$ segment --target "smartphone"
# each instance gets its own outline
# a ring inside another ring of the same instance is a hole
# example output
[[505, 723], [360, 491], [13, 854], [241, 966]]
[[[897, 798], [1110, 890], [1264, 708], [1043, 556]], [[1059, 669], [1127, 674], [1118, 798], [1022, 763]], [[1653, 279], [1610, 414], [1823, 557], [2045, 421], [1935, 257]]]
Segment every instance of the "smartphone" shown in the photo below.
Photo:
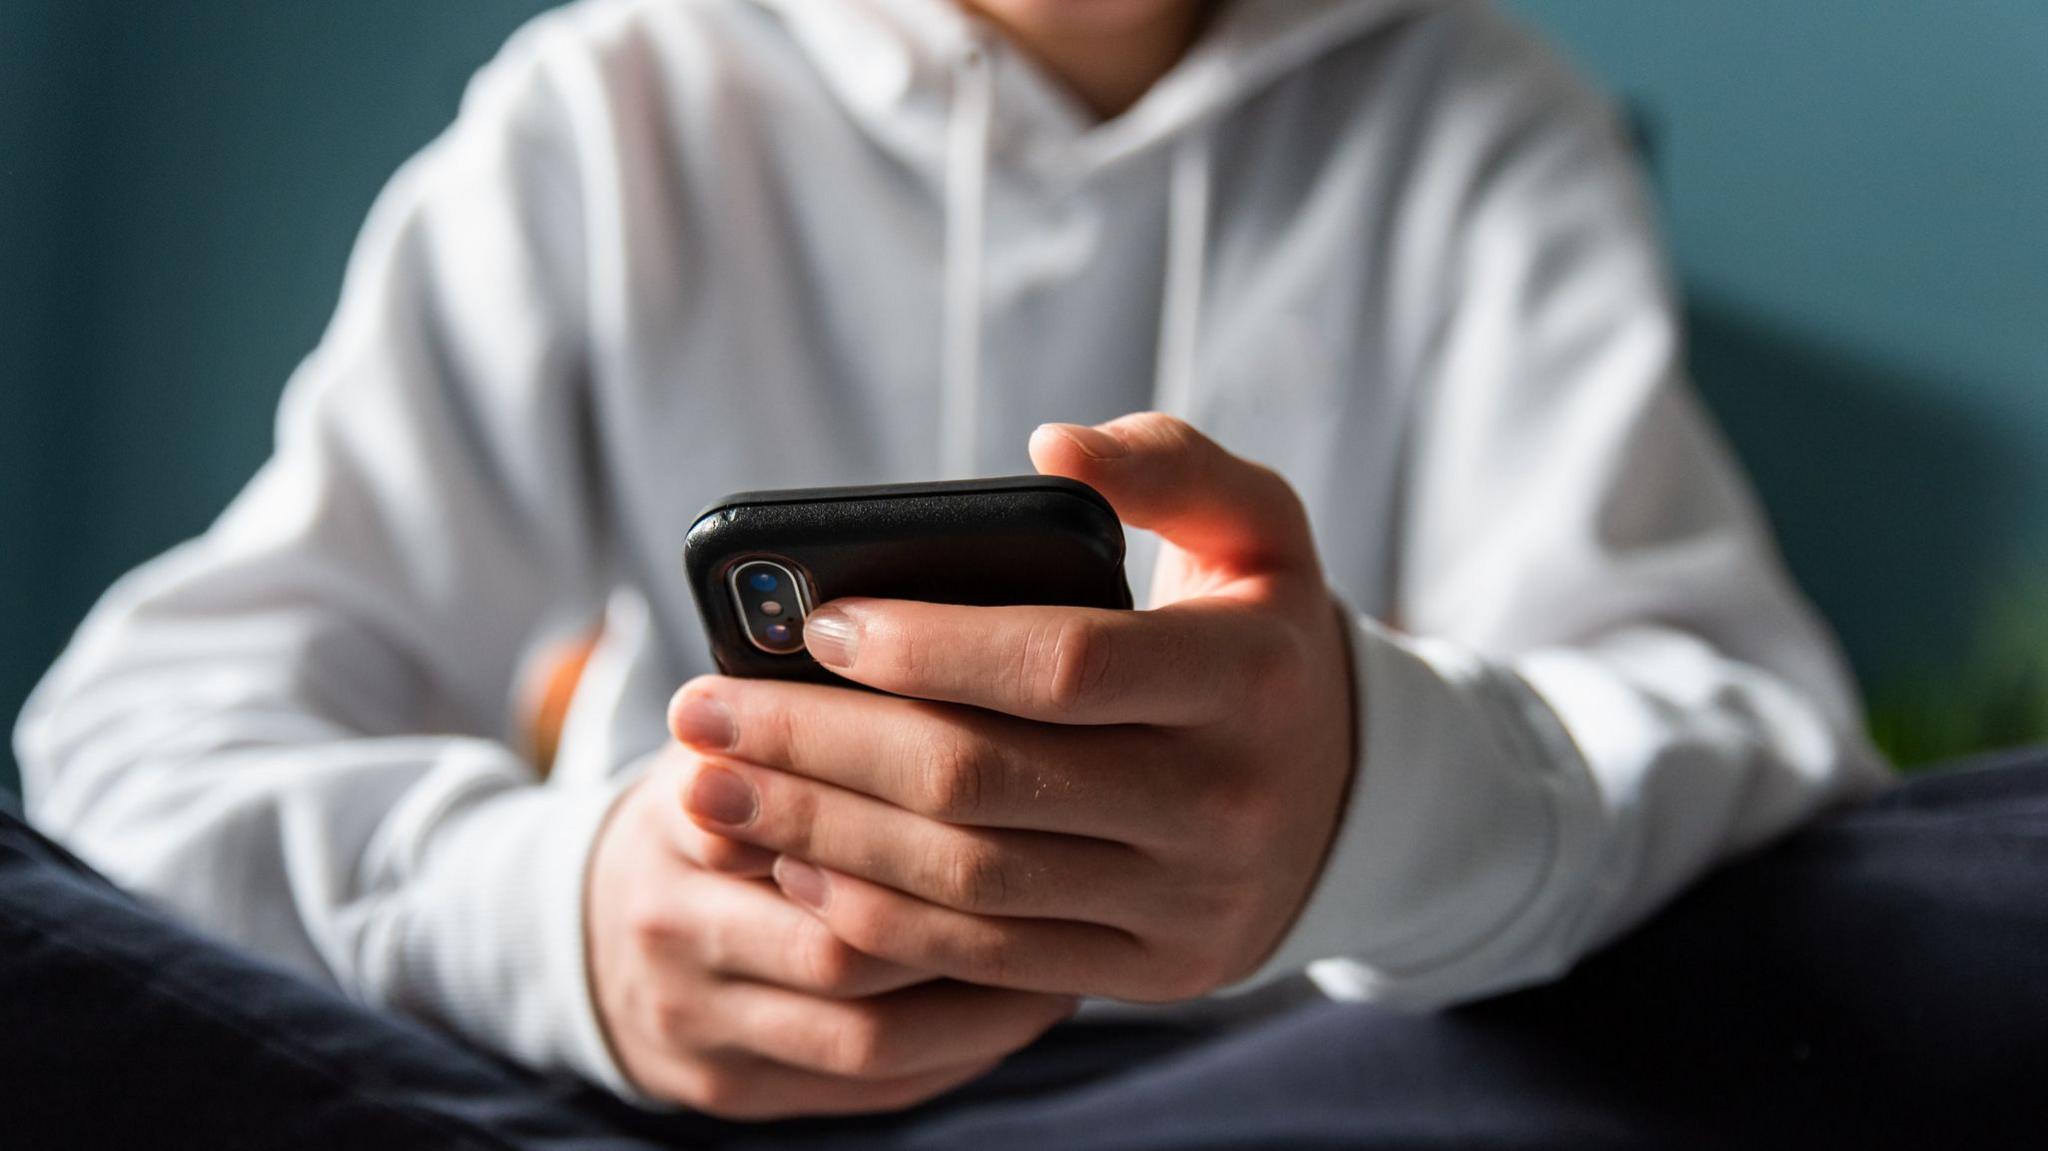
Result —
[[969, 605], [1053, 605], [1129, 609], [1133, 602], [1123, 567], [1125, 543], [1121, 524], [1105, 498], [1085, 484], [1058, 477], [1025, 476], [961, 481], [751, 492], [728, 495], [699, 514], [686, 536], [684, 563], [716, 664], [725, 675], [846, 683], [810, 658], [803, 643], [803, 620], [816, 606], [844, 597], [874, 597]]

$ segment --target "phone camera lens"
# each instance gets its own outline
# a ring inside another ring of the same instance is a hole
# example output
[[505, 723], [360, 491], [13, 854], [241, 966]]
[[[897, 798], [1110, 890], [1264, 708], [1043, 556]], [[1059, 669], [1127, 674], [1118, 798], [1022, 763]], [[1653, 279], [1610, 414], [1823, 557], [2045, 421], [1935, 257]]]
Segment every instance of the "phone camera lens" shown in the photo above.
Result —
[[758, 650], [774, 656], [798, 656], [803, 652], [802, 625], [809, 608], [809, 594], [800, 568], [779, 557], [757, 557], [737, 565], [726, 578], [738, 616], [738, 624], [747, 641]]

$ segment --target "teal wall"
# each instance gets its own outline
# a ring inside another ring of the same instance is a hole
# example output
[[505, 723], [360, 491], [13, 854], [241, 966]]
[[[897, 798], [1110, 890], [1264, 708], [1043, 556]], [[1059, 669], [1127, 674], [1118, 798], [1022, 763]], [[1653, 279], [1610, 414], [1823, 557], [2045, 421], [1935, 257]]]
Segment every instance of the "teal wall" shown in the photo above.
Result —
[[[100, 0], [0, 0], [0, 718], [8, 729], [21, 700], [100, 590], [126, 569], [203, 528], [266, 455], [275, 398], [286, 376], [317, 338], [335, 301], [343, 261], [372, 198], [393, 169], [450, 120], [469, 75], [520, 22], [548, 5], [536, 0], [355, 0], [331, 4], [238, 0], [152, 5]], [[12, 755], [0, 755], [0, 787], [13, 779]]]
[[2048, 513], [2048, 406], [2048, 5], [2035, 0], [1810, 0], [1780, 4], [1701, 3], [1696, 0], [1512, 0], [1511, 6], [1548, 29], [1587, 70], [1630, 103], [1645, 129], [1679, 267], [1691, 301], [1695, 375], [1759, 483], [1795, 571], [1838, 627], [1885, 723], [1923, 729], [1893, 735], [1906, 759], [2048, 734]]
[[[2035, 0], [1718, 5], [1678, 0], [1515, 0], [1642, 112], [1694, 313], [1697, 374], [1767, 496], [1797, 572], [1842, 631], [1865, 679], [1881, 687], [1980, 661], [1984, 606], [2048, 557], [2048, 437], [2048, 66], [2048, 7]], [[465, 78], [539, 0], [351, 0], [343, 5], [244, 0], [145, 6], [100, 0], [0, 0], [0, 713], [8, 716], [98, 591], [123, 570], [203, 527], [264, 456], [276, 390], [322, 329], [353, 234], [381, 181], [452, 115]]]

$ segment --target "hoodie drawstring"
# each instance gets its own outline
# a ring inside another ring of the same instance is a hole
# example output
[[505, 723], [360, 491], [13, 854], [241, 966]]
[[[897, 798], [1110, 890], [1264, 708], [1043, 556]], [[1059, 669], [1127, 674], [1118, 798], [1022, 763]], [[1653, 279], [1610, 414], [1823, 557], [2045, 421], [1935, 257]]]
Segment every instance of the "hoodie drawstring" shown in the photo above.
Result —
[[1170, 172], [1168, 233], [1153, 403], [1154, 409], [1184, 418], [1191, 416], [1195, 394], [1197, 353], [1207, 267], [1213, 171], [1211, 134], [1204, 125], [1191, 126], [1174, 148]]
[[939, 459], [942, 478], [969, 478], [975, 473], [979, 436], [978, 400], [981, 382], [985, 234], [994, 94], [993, 72], [986, 50], [976, 45], [963, 54], [955, 73], [956, 95], [949, 115], [944, 190], [944, 232], [943, 332]]
[[[988, 52], [978, 45], [962, 54], [955, 72], [955, 98], [949, 114], [944, 189], [943, 341], [938, 454], [942, 478], [973, 477], [979, 455], [979, 415], [985, 315], [985, 254], [994, 98], [994, 72]], [[1152, 407], [1185, 418], [1191, 416], [1196, 392], [1197, 356], [1207, 271], [1214, 164], [1211, 132], [1203, 125], [1191, 126], [1172, 151], [1169, 178], [1168, 231]]]

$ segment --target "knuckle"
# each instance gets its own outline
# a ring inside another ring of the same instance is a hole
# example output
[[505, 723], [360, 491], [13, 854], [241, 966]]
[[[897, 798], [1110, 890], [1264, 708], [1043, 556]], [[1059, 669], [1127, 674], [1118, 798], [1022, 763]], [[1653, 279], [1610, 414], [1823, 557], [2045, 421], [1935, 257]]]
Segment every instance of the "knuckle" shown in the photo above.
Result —
[[622, 915], [626, 935], [640, 951], [665, 945], [676, 936], [677, 926], [665, 901], [643, 888], [626, 895]]
[[926, 758], [926, 769], [920, 782], [922, 797], [921, 813], [948, 822], [971, 822], [1001, 796], [1005, 769], [1001, 756], [989, 743], [963, 733], [935, 738], [933, 747]]
[[1057, 714], [1070, 712], [1084, 702], [1100, 695], [1112, 680], [1113, 648], [1107, 631], [1095, 620], [1082, 616], [1070, 616], [1060, 622], [1049, 646], [1037, 645], [1046, 650], [1043, 669], [1036, 673], [1033, 681], [1039, 685], [1037, 696], [1049, 710]]
[[1193, 426], [1180, 418], [1161, 412], [1153, 411], [1138, 414], [1131, 419], [1140, 425], [1143, 433], [1165, 447], [1182, 447], [1198, 442], [1200, 435]]
[[1243, 857], [1260, 857], [1270, 846], [1270, 832], [1274, 805], [1269, 795], [1246, 780], [1234, 777], [1212, 782], [1208, 788], [1205, 805], [1205, 830], [1214, 845], [1226, 858]]
[[1269, 466], [1255, 461], [1244, 460], [1243, 463], [1254, 484], [1259, 485], [1271, 508], [1277, 511], [1299, 510], [1302, 502], [1291, 484], [1280, 472]]
[[1279, 472], [1267, 466], [1230, 456], [1219, 448], [1210, 457], [1210, 468], [1242, 468], [1249, 482], [1247, 493], [1258, 510], [1271, 541], [1261, 554], [1260, 559], [1281, 566], [1314, 565], [1313, 532], [1306, 507], [1293, 485]]
[[943, 758], [932, 762], [920, 782], [921, 800], [919, 807], [921, 813], [942, 820], [961, 821], [970, 817], [980, 806], [978, 772]]
[[938, 856], [935, 887], [940, 902], [957, 909], [974, 912], [992, 912], [1007, 906], [1010, 886], [1004, 857], [994, 845], [978, 839], [964, 838], [935, 849]]
[[966, 970], [973, 973], [974, 981], [1001, 987], [1013, 985], [1017, 976], [1017, 950], [1006, 934], [998, 930], [989, 930], [970, 934], [958, 944], [960, 961]]
[[1229, 973], [1220, 956], [1204, 951], [1199, 951], [1190, 957], [1182, 966], [1174, 996], [1179, 999], [1198, 999], [1209, 995], [1227, 984], [1229, 980]]
[[747, 745], [752, 755], [759, 756], [758, 762], [775, 763], [800, 763], [810, 760], [812, 751], [812, 730], [805, 724], [803, 712], [792, 707], [777, 705], [758, 705], [749, 709], [746, 719]]
[[1205, 930], [1220, 930], [1236, 923], [1239, 909], [1235, 892], [1228, 886], [1212, 882], [1202, 882], [1174, 891], [1171, 898], [1179, 922], [1205, 925]]
[[1306, 537], [1310, 531], [1307, 509], [1298, 491], [1282, 473], [1266, 465], [1254, 464], [1255, 473], [1265, 488], [1270, 507], [1286, 527], [1296, 534]]
[[886, 1078], [894, 1064], [889, 1041], [889, 1029], [880, 1014], [874, 1010], [860, 1009], [844, 1012], [830, 1025], [824, 1057], [826, 1068], [834, 1074], [857, 1079]]
[[696, 1005], [687, 998], [670, 993], [657, 991], [648, 996], [642, 1007], [643, 1024], [647, 1032], [660, 1038], [663, 1045], [673, 1049], [688, 1046], [697, 1027]]

